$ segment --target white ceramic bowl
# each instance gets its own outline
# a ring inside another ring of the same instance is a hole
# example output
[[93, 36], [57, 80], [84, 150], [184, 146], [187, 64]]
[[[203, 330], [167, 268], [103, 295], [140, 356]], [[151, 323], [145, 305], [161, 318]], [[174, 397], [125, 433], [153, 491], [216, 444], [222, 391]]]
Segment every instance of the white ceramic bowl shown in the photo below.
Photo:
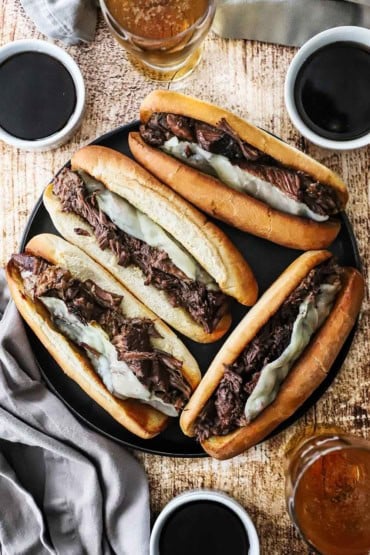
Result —
[[340, 41], [347, 41], [365, 46], [366, 48], [370, 48], [370, 30], [365, 28], [353, 26], [341, 26], [326, 30], [316, 35], [306, 42], [299, 50], [293, 59], [290, 65], [286, 76], [284, 94], [286, 107], [291, 120], [293, 124], [301, 134], [313, 143], [324, 148], [335, 150], [349, 150], [362, 147], [370, 144], [370, 132], [358, 138], [351, 140], [338, 141], [324, 138], [313, 131], [304, 123], [297, 110], [294, 98], [294, 91], [296, 78], [299, 71], [306, 59], [319, 49], [329, 44]]
[[12, 146], [21, 149], [31, 151], [43, 151], [55, 148], [62, 145], [70, 139], [77, 130], [81, 123], [84, 114], [85, 104], [85, 86], [81, 72], [77, 64], [67, 52], [52, 43], [40, 40], [27, 40], [18, 40], [7, 44], [0, 48], [0, 64], [10, 57], [23, 52], [35, 51], [50, 55], [61, 62], [69, 72], [73, 80], [76, 91], [76, 105], [74, 111], [65, 126], [57, 132], [45, 138], [34, 140], [24, 140], [13, 136], [0, 127], [0, 139]]
[[222, 492], [206, 489], [200, 489], [185, 492], [176, 497], [167, 504], [159, 515], [153, 527], [150, 540], [150, 555], [160, 555], [159, 548], [159, 541], [162, 529], [167, 519], [171, 513], [184, 504], [191, 503], [197, 501], [212, 501], [220, 503], [224, 505], [236, 513], [245, 528], [249, 541], [250, 547], [247, 555], [260, 555], [259, 541], [255, 527], [249, 515], [241, 505], [231, 497]]

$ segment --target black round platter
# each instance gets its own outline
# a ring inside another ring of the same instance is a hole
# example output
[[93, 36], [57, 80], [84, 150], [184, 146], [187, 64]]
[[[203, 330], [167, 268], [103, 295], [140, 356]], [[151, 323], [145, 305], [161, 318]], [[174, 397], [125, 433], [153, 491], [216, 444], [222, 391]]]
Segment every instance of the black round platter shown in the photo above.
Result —
[[[127, 446], [154, 454], [187, 457], [198, 457], [206, 456], [199, 444], [194, 440], [185, 436], [180, 429], [177, 420], [173, 419], [167, 429], [158, 436], [149, 440], [144, 440], [130, 433], [84, 393], [73, 381], [66, 376], [29, 328], [28, 335], [42, 374], [47, 383], [75, 414], [91, 427], [109, 437]], [[220, 222], [214, 222], [227, 234], [245, 257], [255, 274], [259, 285], [260, 296], [291, 262], [299, 255], [300, 251], [285, 248], [245, 233]], [[360, 268], [360, 262], [355, 239], [352, 229], [345, 214], [341, 214], [342, 229], [339, 235], [330, 248], [341, 264]], [[273, 435], [278, 433], [301, 417], [325, 392], [337, 374], [348, 352], [353, 336], [352, 331], [325, 380], [304, 404], [293, 415], [274, 431]], [[31, 238], [40, 233], [57, 233], [40, 198], [32, 213], [22, 239], [22, 250]], [[93, 144], [103, 145], [131, 156], [128, 145], [128, 132], [138, 129], [138, 121], [119, 128], [96, 139]], [[180, 336], [199, 363], [200, 368], [203, 374], [228, 335], [214, 344], [202, 345], [184, 337]], [[232, 331], [249, 309], [232, 301], [231, 310], [233, 320]]]

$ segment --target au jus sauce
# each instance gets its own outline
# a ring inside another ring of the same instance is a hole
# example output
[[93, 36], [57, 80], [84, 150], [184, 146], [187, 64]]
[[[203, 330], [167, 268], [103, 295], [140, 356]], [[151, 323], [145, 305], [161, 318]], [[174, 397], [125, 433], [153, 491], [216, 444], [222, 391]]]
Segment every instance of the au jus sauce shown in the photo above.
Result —
[[325, 138], [333, 140], [351, 140], [365, 135], [370, 129], [370, 50], [357, 43], [340, 41], [325, 46], [315, 52], [305, 61], [297, 75], [294, 93], [296, 106], [301, 117], [305, 123], [312, 131]]
[[159, 551], [160, 555], [238, 555], [247, 555], [249, 546], [248, 537], [244, 527], [238, 516], [232, 510], [220, 503], [212, 501], [195, 501], [182, 506], [170, 514], [162, 529], [159, 542]]
[[64, 127], [73, 113], [76, 103], [76, 89], [71, 75], [62, 63], [53, 57], [43, 53], [31, 51], [17, 54], [5, 60], [0, 66], [0, 127], [15, 137], [25, 140], [35, 140], [48, 137]]

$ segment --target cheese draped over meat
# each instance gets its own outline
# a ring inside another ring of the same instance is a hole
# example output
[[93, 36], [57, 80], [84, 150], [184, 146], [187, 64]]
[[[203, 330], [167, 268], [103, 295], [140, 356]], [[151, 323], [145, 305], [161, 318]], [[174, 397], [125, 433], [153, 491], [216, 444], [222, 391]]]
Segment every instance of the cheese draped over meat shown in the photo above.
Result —
[[38, 299], [44, 304], [51, 315], [55, 324], [65, 336], [78, 345], [84, 347], [93, 367], [109, 391], [115, 396], [123, 399], [132, 398], [152, 406], [161, 412], [169, 416], [178, 416], [177, 410], [172, 406], [154, 395], [141, 383], [127, 364], [123, 361], [118, 360], [116, 349], [105, 332], [98, 324], [90, 323], [84, 324], [74, 315], [69, 312], [65, 303], [60, 299], [54, 297], [42, 296]]
[[294, 323], [290, 342], [279, 358], [266, 365], [262, 370], [257, 383], [251, 394], [248, 398], [245, 406], [244, 413], [248, 423], [252, 420], [269, 405], [274, 401], [278, 393], [279, 387], [288, 374], [294, 363], [302, 353], [305, 348], [309, 343], [312, 336], [324, 322], [331, 310], [335, 296], [341, 286], [339, 284], [322, 284], [318, 295], [313, 299], [309, 296], [300, 304], [298, 315]]
[[149, 245], [165, 251], [175, 266], [181, 270], [187, 277], [195, 281], [199, 281], [205, 284], [209, 290], [218, 288], [212, 277], [205, 271], [189, 253], [182, 248], [176, 240], [172, 237], [161, 227], [145, 214], [136, 208], [123, 198], [105, 188], [103, 184], [93, 178], [85, 172], [79, 172], [89, 192], [95, 192], [98, 205], [101, 211], [105, 213], [118, 228], [132, 236], [143, 241]]
[[289, 214], [306, 217], [319, 222], [327, 220], [329, 216], [318, 214], [314, 212], [305, 204], [291, 198], [286, 195], [277, 187], [268, 182], [261, 179], [241, 168], [237, 165], [233, 165], [226, 156], [219, 154], [214, 154], [203, 149], [196, 143], [180, 140], [176, 137], [172, 137], [171, 139], [167, 140], [161, 148], [164, 152], [177, 158], [189, 165], [203, 172], [217, 177], [226, 185], [236, 190], [247, 194], [261, 201], [278, 210]]

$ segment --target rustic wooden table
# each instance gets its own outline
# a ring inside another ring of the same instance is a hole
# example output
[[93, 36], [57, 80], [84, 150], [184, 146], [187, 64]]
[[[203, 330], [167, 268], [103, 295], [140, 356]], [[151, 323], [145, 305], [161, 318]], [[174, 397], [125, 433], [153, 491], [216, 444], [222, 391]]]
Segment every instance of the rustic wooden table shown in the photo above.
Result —
[[[152, 509], [154, 517], [174, 495], [192, 488], [215, 488], [233, 495], [249, 511], [255, 522], [261, 539], [263, 554], [289, 555], [309, 553], [290, 524], [285, 508], [283, 468], [284, 450], [289, 439], [307, 426], [334, 423], [346, 430], [367, 437], [370, 430], [369, 412], [370, 370], [369, 359], [370, 341], [369, 337], [370, 325], [369, 305], [367, 296], [355, 339], [347, 359], [334, 383], [316, 405], [296, 424], [281, 434], [231, 461], [219, 462], [209, 459], [178, 459], [135, 453], [145, 467], [150, 483]], [[356, 234], [365, 274], [367, 278], [370, 266], [369, 235], [369, 174], [370, 150], [366, 149], [341, 154], [324, 151], [309, 144], [299, 136], [290, 123], [283, 102], [283, 87], [286, 71], [295, 51], [291, 48], [248, 41], [222, 40], [211, 34], [206, 42], [203, 60], [191, 79], [182, 85], [181, 90], [231, 109], [307, 152], [342, 175], [350, 190], [348, 214]], [[81, 67], [87, 87], [87, 109], [82, 128], [68, 144], [54, 151], [36, 154], [19, 151], [0, 143], [0, 176], [1, 188], [0, 219], [2, 230], [0, 264], [4, 265], [11, 253], [17, 250], [22, 233], [30, 213], [45, 185], [76, 149], [117, 126], [136, 119], [141, 99], [155, 87], [135, 71], [126, 59], [125, 54], [111, 37], [100, 18], [94, 43], [66, 48]], [[26, 17], [18, 0], [0, 0], [0, 45], [20, 38], [43, 38]]]

